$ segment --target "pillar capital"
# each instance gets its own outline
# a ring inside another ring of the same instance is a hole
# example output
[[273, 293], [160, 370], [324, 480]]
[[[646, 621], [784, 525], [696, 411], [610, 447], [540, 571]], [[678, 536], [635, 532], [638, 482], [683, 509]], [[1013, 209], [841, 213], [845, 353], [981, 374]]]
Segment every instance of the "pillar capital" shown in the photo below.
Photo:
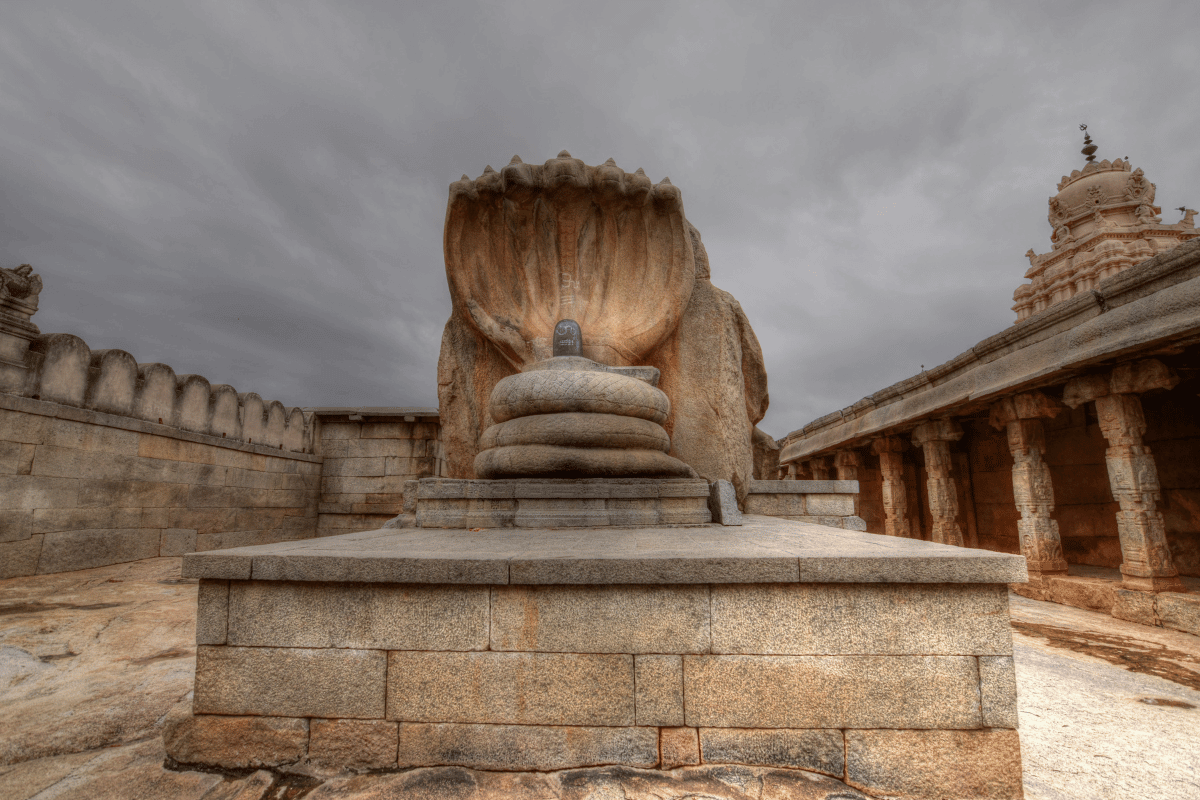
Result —
[[878, 455], [882, 453], [899, 453], [904, 451], [907, 447], [907, 443], [901, 436], [886, 436], [881, 438], [873, 440], [870, 445], [872, 453]]
[[1105, 396], [1125, 394], [1138, 394], [1157, 389], [1172, 389], [1180, 380], [1175, 371], [1157, 359], [1145, 359], [1140, 361], [1122, 364], [1107, 372], [1085, 375], [1071, 379], [1064, 388], [1063, 403], [1072, 408]]
[[989, 423], [993, 428], [1002, 429], [1010, 422], [1055, 417], [1061, 412], [1062, 406], [1059, 402], [1038, 391], [1032, 391], [1019, 394], [1002, 399], [992, 406], [989, 417]]
[[963, 437], [963, 429], [951, 419], [939, 419], [929, 421], [921, 424], [913, 431], [912, 438], [913, 443], [919, 446], [923, 446], [929, 442], [938, 441], [950, 442], [957, 441]]
[[840, 468], [857, 468], [862, 466], [862, 457], [856, 450], [840, 450], [835, 453], [834, 460], [835, 467]]

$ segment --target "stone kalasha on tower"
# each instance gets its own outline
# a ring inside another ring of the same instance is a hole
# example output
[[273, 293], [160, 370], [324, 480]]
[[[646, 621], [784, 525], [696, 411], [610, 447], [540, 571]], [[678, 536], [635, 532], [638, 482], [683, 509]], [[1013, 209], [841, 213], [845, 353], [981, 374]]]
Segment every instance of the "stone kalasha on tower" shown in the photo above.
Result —
[[1013, 296], [1017, 322], [1081, 292], [1090, 291], [1098, 282], [1200, 235], [1193, 223], [1195, 211], [1182, 207], [1183, 219], [1174, 224], [1162, 224], [1161, 209], [1154, 205], [1155, 187], [1140, 168], [1134, 169], [1128, 159], [1094, 161], [1096, 147], [1088, 136], [1085, 141], [1084, 153], [1088, 158], [1085, 166], [1060, 179], [1057, 194], [1049, 199], [1048, 221], [1052, 231], [1050, 252], [1038, 255], [1031, 248], [1026, 254], [1031, 264], [1024, 276], [1032, 282], [1018, 287]]

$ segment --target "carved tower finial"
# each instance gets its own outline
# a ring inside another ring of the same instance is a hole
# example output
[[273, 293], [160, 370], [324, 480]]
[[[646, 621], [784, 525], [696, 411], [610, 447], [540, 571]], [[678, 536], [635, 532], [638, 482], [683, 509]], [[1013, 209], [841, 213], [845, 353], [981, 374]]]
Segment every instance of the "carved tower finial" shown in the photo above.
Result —
[[1095, 153], [1098, 149], [1097, 145], [1093, 144], [1090, 134], [1087, 133], [1087, 124], [1081, 124], [1079, 129], [1085, 133], [1084, 146], [1080, 152], [1086, 156], [1086, 161], [1090, 163], [1095, 161]]

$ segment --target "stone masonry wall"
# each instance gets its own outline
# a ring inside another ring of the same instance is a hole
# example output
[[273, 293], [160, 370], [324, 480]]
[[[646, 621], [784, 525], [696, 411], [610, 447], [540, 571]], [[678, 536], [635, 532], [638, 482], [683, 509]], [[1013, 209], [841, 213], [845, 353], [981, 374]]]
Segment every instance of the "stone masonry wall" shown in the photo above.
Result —
[[555, 770], [606, 764], [668, 769], [687, 764], [752, 764], [816, 770], [882, 796], [1019, 797], [1021, 772], [1007, 590], [1003, 584], [808, 584], [530, 585], [358, 584], [253, 580], [200, 580], [194, 715], [177, 715], [164, 726], [167, 753], [179, 762], [243, 768], [253, 763], [308, 763], [320, 769], [389, 769], [443, 765], [496, 770]]
[[0, 393], [0, 577], [59, 572], [187, 552], [310, 537], [315, 534], [321, 461], [315, 455], [191, 431], [126, 416]]
[[396, 413], [359, 414], [349, 410], [312, 409], [321, 420], [319, 450], [324, 460], [320, 491], [318, 535], [327, 536], [378, 528], [403, 511], [405, 482], [422, 478], [443, 476], [447, 473], [436, 409], [407, 409], [424, 413], [402, 413], [405, 409], [396, 409]]

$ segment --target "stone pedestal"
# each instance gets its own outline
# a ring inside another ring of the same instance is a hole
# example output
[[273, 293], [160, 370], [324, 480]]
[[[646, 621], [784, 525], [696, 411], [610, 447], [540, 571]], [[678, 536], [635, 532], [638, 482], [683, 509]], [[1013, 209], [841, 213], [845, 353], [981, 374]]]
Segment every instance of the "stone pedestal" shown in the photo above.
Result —
[[[554, 770], [608, 764], [664, 769], [683, 763], [776, 765], [822, 772], [878, 795], [921, 797], [954, 785], [957, 796], [1021, 797], [1021, 771], [1006, 583], [1026, 579], [1021, 557], [882, 537], [748, 514], [736, 534], [724, 527], [551, 530], [392, 530], [188, 555], [183, 574], [200, 579], [194, 716], [171, 723], [167, 751], [207, 764], [253, 763], [255, 746], [272, 749], [285, 737], [293, 763], [332, 766], [353, 756], [375, 768], [451, 765], [494, 770]], [[249, 733], [236, 739], [211, 733], [242, 728]]]
[[709, 483], [703, 479], [548, 479], [480, 480], [428, 478], [418, 482], [414, 524], [421, 528], [561, 528], [611, 526], [699, 525], [711, 522]]

